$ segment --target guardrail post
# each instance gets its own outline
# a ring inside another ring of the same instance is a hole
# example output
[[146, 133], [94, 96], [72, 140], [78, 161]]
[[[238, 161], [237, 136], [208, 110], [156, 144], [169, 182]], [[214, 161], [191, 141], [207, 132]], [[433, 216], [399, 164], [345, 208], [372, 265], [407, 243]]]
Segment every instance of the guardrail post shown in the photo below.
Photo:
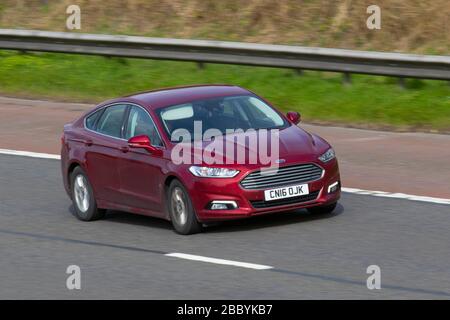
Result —
[[347, 72], [344, 72], [343, 75], [343, 84], [346, 85], [350, 85], [351, 83], [351, 74]]
[[203, 62], [197, 62], [197, 67], [202, 70], [205, 69], [205, 63]]
[[401, 89], [405, 89], [406, 87], [405, 78], [403, 77], [399, 77], [398, 80], [398, 85], [399, 85]]
[[300, 76], [304, 74], [303, 70], [301, 69], [294, 69], [295, 73]]

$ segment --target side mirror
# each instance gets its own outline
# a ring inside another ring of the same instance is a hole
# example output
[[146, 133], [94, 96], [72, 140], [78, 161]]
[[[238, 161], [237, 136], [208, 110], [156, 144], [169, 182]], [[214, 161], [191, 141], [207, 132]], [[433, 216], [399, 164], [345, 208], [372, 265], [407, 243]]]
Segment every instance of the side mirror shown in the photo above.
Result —
[[287, 112], [287, 116], [288, 120], [294, 124], [298, 124], [301, 120], [301, 117], [299, 113], [298, 112], [290, 111], [291, 112]]
[[128, 141], [128, 146], [131, 148], [140, 148], [144, 149], [153, 154], [158, 155], [162, 155], [162, 150], [157, 148], [157, 147], [151, 145], [151, 141], [149, 137], [146, 135], [141, 135], [130, 138]]

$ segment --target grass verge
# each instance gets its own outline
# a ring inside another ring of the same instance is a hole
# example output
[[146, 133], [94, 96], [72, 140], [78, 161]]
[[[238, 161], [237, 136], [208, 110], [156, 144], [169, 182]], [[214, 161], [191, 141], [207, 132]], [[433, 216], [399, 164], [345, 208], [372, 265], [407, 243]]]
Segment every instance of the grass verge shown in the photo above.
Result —
[[0, 51], [0, 94], [20, 97], [95, 103], [110, 98], [139, 91], [162, 87], [202, 83], [228, 83], [242, 86], [262, 95], [283, 111], [294, 110], [301, 112], [304, 122], [400, 131], [450, 132], [450, 87], [447, 81], [435, 81], [408, 79], [405, 88], [398, 87], [396, 78], [359, 75], [352, 75], [352, 85], [343, 85], [341, 75], [336, 73], [314, 72], [305, 72], [300, 76], [293, 70], [256, 67], [210, 64], [206, 64], [205, 69], [199, 69], [196, 63], [132, 59], [45, 53], [20, 53], [13, 51]]

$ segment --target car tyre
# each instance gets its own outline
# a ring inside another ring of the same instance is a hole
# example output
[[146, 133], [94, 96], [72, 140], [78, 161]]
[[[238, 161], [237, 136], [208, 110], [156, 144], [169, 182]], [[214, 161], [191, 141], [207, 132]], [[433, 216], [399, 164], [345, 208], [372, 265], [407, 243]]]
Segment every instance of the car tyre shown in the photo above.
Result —
[[197, 233], [202, 230], [202, 225], [198, 222], [192, 203], [186, 190], [179, 180], [173, 180], [170, 185], [168, 191], [167, 196], [168, 202], [168, 209], [171, 221], [176, 232], [183, 235], [187, 235]]
[[72, 199], [75, 212], [75, 216], [80, 220], [85, 221], [92, 221], [100, 219], [104, 217], [106, 210], [104, 209], [99, 209], [97, 206], [92, 187], [84, 170], [80, 167], [76, 167], [71, 174], [70, 178], [71, 184]]
[[337, 202], [327, 205], [321, 206], [319, 206], [308, 208], [307, 209], [309, 213], [314, 214], [326, 214], [330, 213], [336, 208], [337, 204]]

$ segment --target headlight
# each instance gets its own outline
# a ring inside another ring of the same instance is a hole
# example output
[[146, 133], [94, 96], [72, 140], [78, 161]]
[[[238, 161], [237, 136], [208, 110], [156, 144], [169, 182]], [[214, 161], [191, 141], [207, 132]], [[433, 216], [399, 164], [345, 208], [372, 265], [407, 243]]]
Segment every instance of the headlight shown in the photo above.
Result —
[[239, 172], [238, 170], [225, 168], [199, 167], [201, 166], [190, 166], [189, 171], [194, 175], [200, 177], [204, 177], [225, 178], [230, 178], [236, 176]]
[[319, 157], [319, 160], [325, 163], [335, 158], [335, 153], [333, 149], [331, 148], [330, 148], [323, 154]]

